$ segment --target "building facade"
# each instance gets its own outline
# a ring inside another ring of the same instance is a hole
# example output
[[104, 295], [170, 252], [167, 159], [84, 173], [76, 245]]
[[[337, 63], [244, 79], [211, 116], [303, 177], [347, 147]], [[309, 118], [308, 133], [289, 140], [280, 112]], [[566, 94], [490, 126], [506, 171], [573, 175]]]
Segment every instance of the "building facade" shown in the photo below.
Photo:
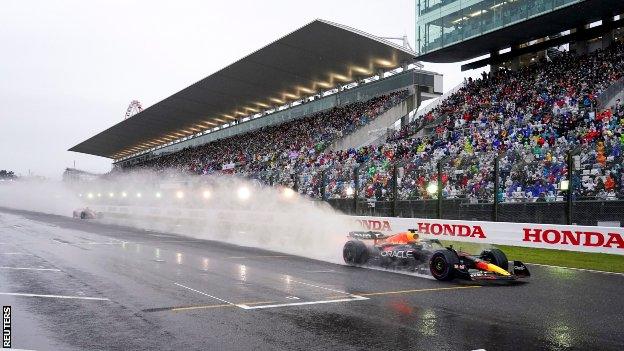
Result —
[[468, 39], [477, 37], [529, 19], [537, 17], [583, 1], [584, 0], [417, 0], [417, 19], [416, 23], [417, 27], [416, 39], [418, 54], [425, 54], [435, 50], [449, 46]]

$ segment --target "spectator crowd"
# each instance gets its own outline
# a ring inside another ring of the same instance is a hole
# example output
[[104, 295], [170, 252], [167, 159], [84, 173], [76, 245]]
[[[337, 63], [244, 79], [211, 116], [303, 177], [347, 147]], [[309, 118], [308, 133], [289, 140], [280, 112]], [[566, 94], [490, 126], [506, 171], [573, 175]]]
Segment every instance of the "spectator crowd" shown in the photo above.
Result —
[[[501, 69], [477, 79], [468, 79], [461, 88], [431, 111], [391, 134], [385, 143], [338, 151], [328, 148], [333, 142], [366, 124], [407, 97], [406, 90], [318, 113], [305, 118], [192, 148], [144, 162], [137, 167], [174, 168], [198, 174], [232, 173], [266, 182], [296, 187], [300, 193], [315, 197], [339, 198], [349, 196], [357, 185], [360, 196], [369, 199], [384, 200], [390, 197], [393, 174], [396, 168], [399, 199], [421, 199], [436, 196], [428, 187], [438, 181], [437, 164], [442, 163], [442, 193], [445, 198], [464, 198], [473, 201], [492, 201], [494, 194], [494, 159], [499, 157], [500, 181], [499, 195], [501, 201], [555, 201], [562, 198], [568, 171], [567, 154], [575, 154], [570, 187], [575, 198], [622, 199], [624, 195], [623, 145], [624, 105], [619, 99], [613, 105], [599, 108], [598, 97], [609, 86], [622, 78], [624, 71], [624, 44], [613, 44], [610, 48], [579, 56], [567, 51], [550, 60], [541, 60], [515, 71]], [[358, 175], [356, 183], [353, 174], [355, 169]]]

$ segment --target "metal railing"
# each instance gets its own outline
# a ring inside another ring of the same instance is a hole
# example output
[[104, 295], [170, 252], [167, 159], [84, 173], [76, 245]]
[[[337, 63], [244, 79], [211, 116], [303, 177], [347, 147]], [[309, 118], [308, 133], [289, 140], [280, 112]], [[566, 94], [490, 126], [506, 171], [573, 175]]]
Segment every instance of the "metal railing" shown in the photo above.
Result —
[[[272, 173], [269, 177], [272, 184], [292, 187], [300, 193], [327, 202], [334, 208], [347, 214], [379, 216], [538, 223], [623, 226], [624, 222], [624, 159], [622, 155], [614, 156], [600, 146], [573, 149], [559, 155], [507, 154], [503, 155], [476, 153], [455, 158], [432, 159], [418, 164], [397, 162], [382, 164], [366, 163], [329, 167], [315, 173], [291, 174]], [[261, 181], [267, 181], [265, 175]]]

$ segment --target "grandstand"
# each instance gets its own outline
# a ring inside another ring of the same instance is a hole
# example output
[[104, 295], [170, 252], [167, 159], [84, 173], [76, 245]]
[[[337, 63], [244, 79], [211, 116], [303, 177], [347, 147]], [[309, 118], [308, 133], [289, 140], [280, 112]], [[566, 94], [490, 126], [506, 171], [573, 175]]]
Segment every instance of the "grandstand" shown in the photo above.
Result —
[[[258, 180], [266, 184], [288, 186], [305, 195], [326, 201], [348, 213], [392, 216], [551, 223], [620, 225], [624, 214], [624, 129], [624, 46], [620, 32], [622, 5], [572, 0], [558, 5], [553, 3], [514, 21], [503, 21], [479, 37], [465, 33], [451, 40], [427, 37], [437, 20], [434, 16], [455, 1], [419, 1], [418, 31], [420, 58], [442, 61], [474, 58], [489, 51], [490, 56], [465, 65], [469, 68], [492, 64], [492, 71], [475, 80], [470, 78], [425, 113], [410, 121], [409, 115], [425, 99], [441, 94], [440, 75], [421, 70], [413, 52], [358, 31], [323, 21], [315, 21], [234, 64], [240, 70], [256, 61], [252, 55], [284, 57], [277, 47], [330, 32], [355, 46], [343, 51], [340, 41], [310, 45], [310, 50], [325, 52], [331, 45], [333, 57], [314, 67], [298, 66], [299, 62], [281, 62], [280, 67], [297, 66], [298, 77], [318, 77], [318, 71], [335, 72], [348, 61], [352, 65], [341, 84], [336, 79], [328, 89], [282, 93], [280, 103], [290, 96], [295, 101], [246, 116], [240, 101], [254, 102], [281, 83], [274, 82], [249, 91], [240, 86], [227, 94], [237, 94], [236, 112], [214, 109], [209, 98], [203, 103], [221, 125], [202, 131], [190, 126], [181, 132], [171, 131], [194, 122], [199, 129], [199, 119], [164, 120], [166, 116], [191, 107], [187, 98], [213, 89], [231, 66], [71, 149], [114, 158], [117, 172], [132, 168], [175, 169], [194, 174], [234, 174]], [[462, 32], [500, 10], [502, 19], [510, 10], [508, 2], [477, 1], [479, 15], [463, 16], [474, 7], [456, 11], [464, 26], [452, 30]], [[572, 20], [546, 26], [552, 18], [583, 9], [591, 3], [593, 7]], [[159, 139], [148, 127], [152, 122], [171, 133], [180, 140]], [[392, 73], [375, 72], [375, 62], [383, 66], [384, 59], [393, 64], [386, 67]], [[534, 25], [531, 32], [516, 31], [527, 23]], [[511, 29], [517, 34], [506, 41], [500, 38]], [[460, 51], [469, 42], [474, 51]], [[290, 86], [311, 86], [298, 81]], [[522, 10], [522, 0], [512, 4]], [[283, 72], [285, 82], [293, 77]], [[381, 124], [384, 134], [375, 134]], [[536, 39], [535, 27], [542, 36]], [[353, 67], [368, 67], [366, 72]], [[423, 32], [429, 42], [423, 43]]]
[[112, 158], [116, 165], [122, 166], [180, 150], [301, 118], [311, 114], [404, 89], [409, 91], [405, 114], [399, 118], [406, 122], [407, 112], [414, 110], [424, 100], [439, 96], [442, 92], [442, 75], [421, 70], [422, 65], [415, 61], [415, 53], [404, 47], [352, 28], [321, 20], [316, 20], [226, 67], [70, 149], [74, 151]]

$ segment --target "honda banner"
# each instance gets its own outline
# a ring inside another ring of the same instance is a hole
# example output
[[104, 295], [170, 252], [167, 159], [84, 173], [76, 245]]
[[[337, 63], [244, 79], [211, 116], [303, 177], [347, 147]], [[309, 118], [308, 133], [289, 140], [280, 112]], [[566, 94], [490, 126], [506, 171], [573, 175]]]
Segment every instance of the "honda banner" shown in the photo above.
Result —
[[528, 223], [486, 222], [408, 218], [376, 217], [353, 217], [357, 224], [356, 227], [366, 230], [379, 231], [390, 233], [414, 229], [425, 237], [437, 238], [441, 240], [447, 240], [542, 248], [575, 251], [608, 253], [624, 255], [624, 228], [612, 227], [538, 224]]

